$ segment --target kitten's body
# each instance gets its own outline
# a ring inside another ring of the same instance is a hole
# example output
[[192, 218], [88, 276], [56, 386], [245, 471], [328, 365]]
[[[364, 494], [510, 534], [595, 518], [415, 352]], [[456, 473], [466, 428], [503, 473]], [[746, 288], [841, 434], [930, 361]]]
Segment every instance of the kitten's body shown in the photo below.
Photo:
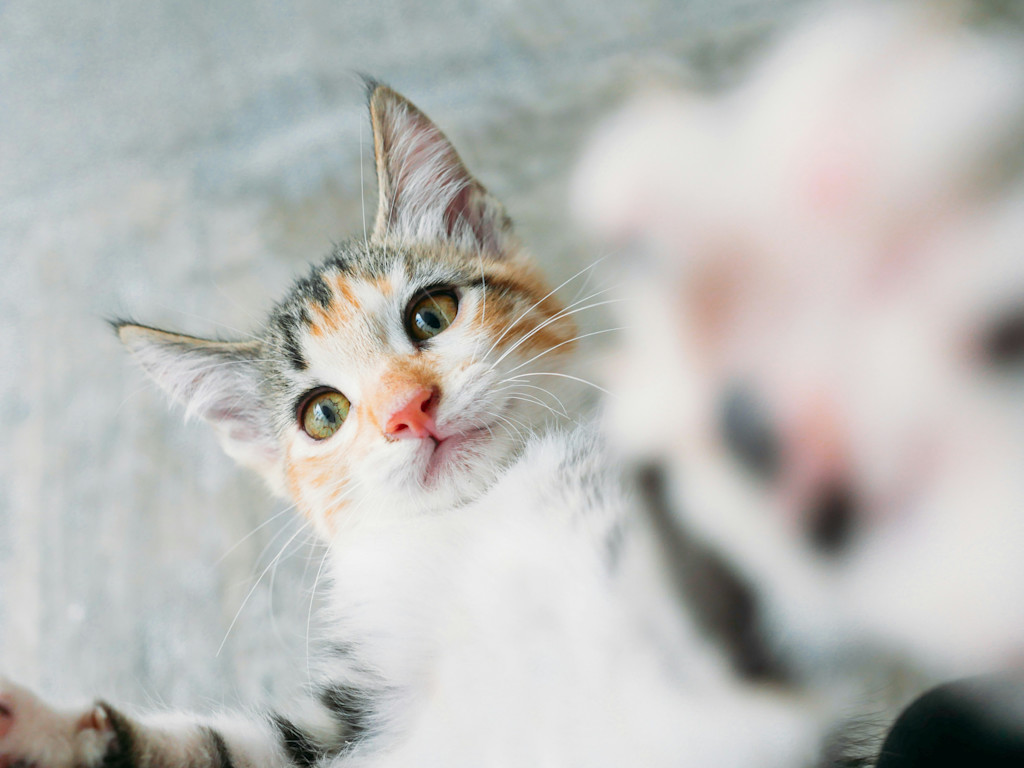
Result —
[[[7, 686], [17, 706], [14, 727], [59, 726], [57, 732], [35, 732], [21, 756], [41, 766], [130, 764], [140, 768], [207, 767], [247, 766], [307, 768], [314, 763], [352, 767], [401, 768], [408, 766], [649, 766], [704, 765], [789, 767], [810, 765], [817, 746], [817, 728], [808, 727], [809, 702], [787, 701], [736, 686], [730, 670], [689, 625], [678, 622], [649, 532], [634, 523], [622, 530], [629, 510], [593, 431], [586, 428], [530, 440], [521, 458], [479, 499], [453, 511], [411, 519], [368, 522], [332, 551], [324, 648], [309, 700], [275, 707], [271, 712], [196, 717], [172, 712], [128, 718], [109, 708], [102, 709], [120, 739], [112, 750], [93, 727], [78, 729], [82, 714], [53, 724], [25, 720], [27, 694]], [[78, 742], [48, 760], [44, 750], [69, 731]]]

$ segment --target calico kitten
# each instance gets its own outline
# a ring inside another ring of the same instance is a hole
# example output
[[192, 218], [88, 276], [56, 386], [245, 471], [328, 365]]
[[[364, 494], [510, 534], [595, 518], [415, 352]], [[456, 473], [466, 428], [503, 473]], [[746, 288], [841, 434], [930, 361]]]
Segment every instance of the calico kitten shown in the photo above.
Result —
[[577, 336], [571, 316], [547, 288], [531, 258], [521, 249], [505, 210], [468, 172], [441, 132], [411, 104], [384, 87], [374, 87], [370, 100], [379, 185], [379, 205], [372, 237], [343, 244], [299, 282], [271, 314], [267, 327], [257, 341], [228, 343], [194, 339], [129, 323], [118, 323], [118, 335], [150, 375], [192, 414], [212, 422], [229, 454], [258, 471], [278, 493], [290, 496], [326, 537], [367, 518], [414, 516], [464, 503], [493, 481], [495, 474], [521, 446], [523, 434], [554, 414], [568, 379], [538, 373], [564, 370]]
[[[447, 577], [440, 562], [449, 534], [431, 517], [460, 508], [481, 495], [523, 450], [529, 439], [574, 402], [568, 363], [575, 344], [574, 309], [558, 302], [516, 237], [505, 209], [468, 171], [442, 132], [412, 104], [385, 86], [370, 83], [368, 92], [380, 196], [372, 236], [340, 245], [275, 307], [264, 329], [252, 341], [226, 342], [194, 338], [126, 322], [116, 323], [118, 335], [149, 375], [192, 415], [212, 423], [228, 453], [263, 476], [274, 490], [291, 498], [331, 548], [338, 588], [330, 605], [335, 624], [330, 678], [306, 706], [312, 714], [236, 720], [217, 733], [204, 726], [186, 726], [176, 747], [183, 761], [310, 764], [366, 737], [385, 717], [374, 713], [415, 686], [411, 648], [429, 644], [413, 627], [431, 603], [428, 584]], [[174, 755], [147, 754], [161, 736], [103, 706], [77, 719], [50, 721], [67, 739], [33, 741], [33, 728], [45, 725], [32, 711], [46, 711], [25, 692], [8, 685], [0, 704], [0, 765], [21, 761], [48, 766], [121, 760], [164, 763]], [[97, 748], [99, 731], [108, 735], [108, 751]], [[77, 752], [72, 750], [74, 729], [80, 732]]]
[[[191, 768], [351, 766], [676, 765], [684, 751], [698, 764], [789, 766], [810, 752], [803, 719], [778, 702], [735, 692], [717, 654], [675, 609], [652, 532], [631, 515], [610, 461], [594, 429], [547, 430], [552, 410], [573, 409], [569, 360], [577, 335], [570, 315], [589, 304], [558, 304], [517, 242], [505, 211], [467, 171], [443, 134], [413, 105], [386, 87], [370, 85], [370, 104], [380, 196], [373, 236], [345, 244], [294, 286], [255, 341], [225, 342], [197, 339], [122, 322], [117, 332], [149, 374], [191, 413], [213, 424], [230, 453], [292, 499], [329, 545], [326, 649], [308, 698], [290, 707], [201, 718], [175, 712], [130, 718], [105, 703], [65, 717], [10, 683], [0, 685], [0, 768], [24, 764], [46, 768]], [[737, 744], [733, 722], [742, 717], [747, 738]]]
[[[1024, 646], [1024, 474], [1020, 365], [1024, 357], [1024, 194], [1020, 163], [1024, 121], [1024, 45], [1018, 31], [996, 24], [992, 3], [879, 3], [843, 6], [808, 22], [771, 50], [738, 87], [721, 94], [666, 94], [641, 101], [612, 120], [594, 141], [579, 171], [576, 201], [584, 220], [606, 236], [643, 245], [625, 272], [635, 298], [627, 307], [637, 329], [613, 371], [620, 398], [613, 403], [615, 432], [652, 471], [653, 497], [670, 506], [682, 531], [716, 551], [747, 589], [749, 626], [800, 685], [839, 693], [851, 711], [866, 705], [882, 723], [928, 682], [995, 669], [1018, 668]], [[651, 407], [614, 408], [622, 401]]]

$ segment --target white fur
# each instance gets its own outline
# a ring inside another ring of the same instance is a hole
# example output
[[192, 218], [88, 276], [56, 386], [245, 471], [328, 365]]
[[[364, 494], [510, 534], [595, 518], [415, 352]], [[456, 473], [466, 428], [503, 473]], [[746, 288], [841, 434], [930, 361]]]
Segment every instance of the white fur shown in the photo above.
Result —
[[[669, 598], [652, 541], [629, 509], [589, 430], [538, 439], [482, 498], [458, 511], [401, 522], [372, 522], [332, 542], [333, 604], [341, 636], [362, 638], [368, 646], [367, 661], [401, 692], [383, 718], [397, 734], [380, 753], [354, 754], [352, 765], [622, 766], [731, 765], [793, 766], [811, 760], [816, 732], [806, 726], [807, 703], [785, 702], [766, 695], [740, 696], [713, 648], [707, 647]], [[608, 570], [606, 539], [611, 528], [630, 524], [619, 566]], [[742, 743], [735, 743], [735, 718], [743, 718], [748, 729]]]
[[[325, 656], [319, 672], [328, 682], [380, 689], [371, 737], [335, 762], [347, 768], [421, 766], [701, 766], [785, 768], [810, 764], [817, 748], [822, 701], [787, 697], [739, 685], [718, 653], [676, 608], [651, 531], [634, 515], [594, 431], [587, 427], [530, 439], [522, 456], [482, 497], [460, 509], [412, 518], [366, 518], [329, 541], [331, 586], [327, 638], [354, 644], [357, 662]], [[202, 718], [170, 713], [141, 718], [149, 752], [164, 765], [202, 764], [209, 747], [198, 726], [216, 726], [242, 765], [287, 766], [287, 761], [268, 722], [244, 714]], [[336, 723], [311, 703], [286, 712], [306, 732], [330, 744], [345, 740]], [[0, 755], [22, 755], [0, 736]], [[615, 556], [608, 547], [612, 539], [622, 542]], [[63, 768], [71, 762], [58, 759], [46, 765]], [[742, 738], [737, 739], [736, 722], [743, 722]]]

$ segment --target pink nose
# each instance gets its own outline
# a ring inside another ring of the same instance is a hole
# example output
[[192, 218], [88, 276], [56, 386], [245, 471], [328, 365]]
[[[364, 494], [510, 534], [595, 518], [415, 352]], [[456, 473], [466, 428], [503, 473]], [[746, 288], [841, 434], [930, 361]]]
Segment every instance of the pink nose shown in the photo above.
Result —
[[435, 389], [421, 388], [414, 391], [404, 404], [397, 408], [387, 421], [385, 428], [385, 434], [390, 437], [397, 438], [416, 438], [423, 439], [429, 437], [438, 438], [437, 429], [434, 419], [434, 414], [438, 398], [438, 393]]

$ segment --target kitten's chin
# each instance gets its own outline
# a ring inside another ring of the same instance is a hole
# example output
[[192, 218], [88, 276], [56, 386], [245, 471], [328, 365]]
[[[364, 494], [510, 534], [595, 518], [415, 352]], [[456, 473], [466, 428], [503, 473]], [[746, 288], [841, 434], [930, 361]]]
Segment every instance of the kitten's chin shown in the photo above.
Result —
[[422, 485], [427, 489], [435, 487], [450, 477], [465, 473], [470, 469], [475, 469], [476, 459], [480, 458], [481, 449], [485, 447], [489, 436], [485, 429], [475, 429], [468, 432], [454, 434], [439, 440], [430, 438], [433, 448], [423, 470]]
[[435, 512], [463, 505], [476, 498], [492, 484], [514, 446], [506, 445], [485, 428], [450, 435], [440, 440], [430, 439], [420, 450], [410, 481], [409, 493], [418, 500], [422, 511]]

